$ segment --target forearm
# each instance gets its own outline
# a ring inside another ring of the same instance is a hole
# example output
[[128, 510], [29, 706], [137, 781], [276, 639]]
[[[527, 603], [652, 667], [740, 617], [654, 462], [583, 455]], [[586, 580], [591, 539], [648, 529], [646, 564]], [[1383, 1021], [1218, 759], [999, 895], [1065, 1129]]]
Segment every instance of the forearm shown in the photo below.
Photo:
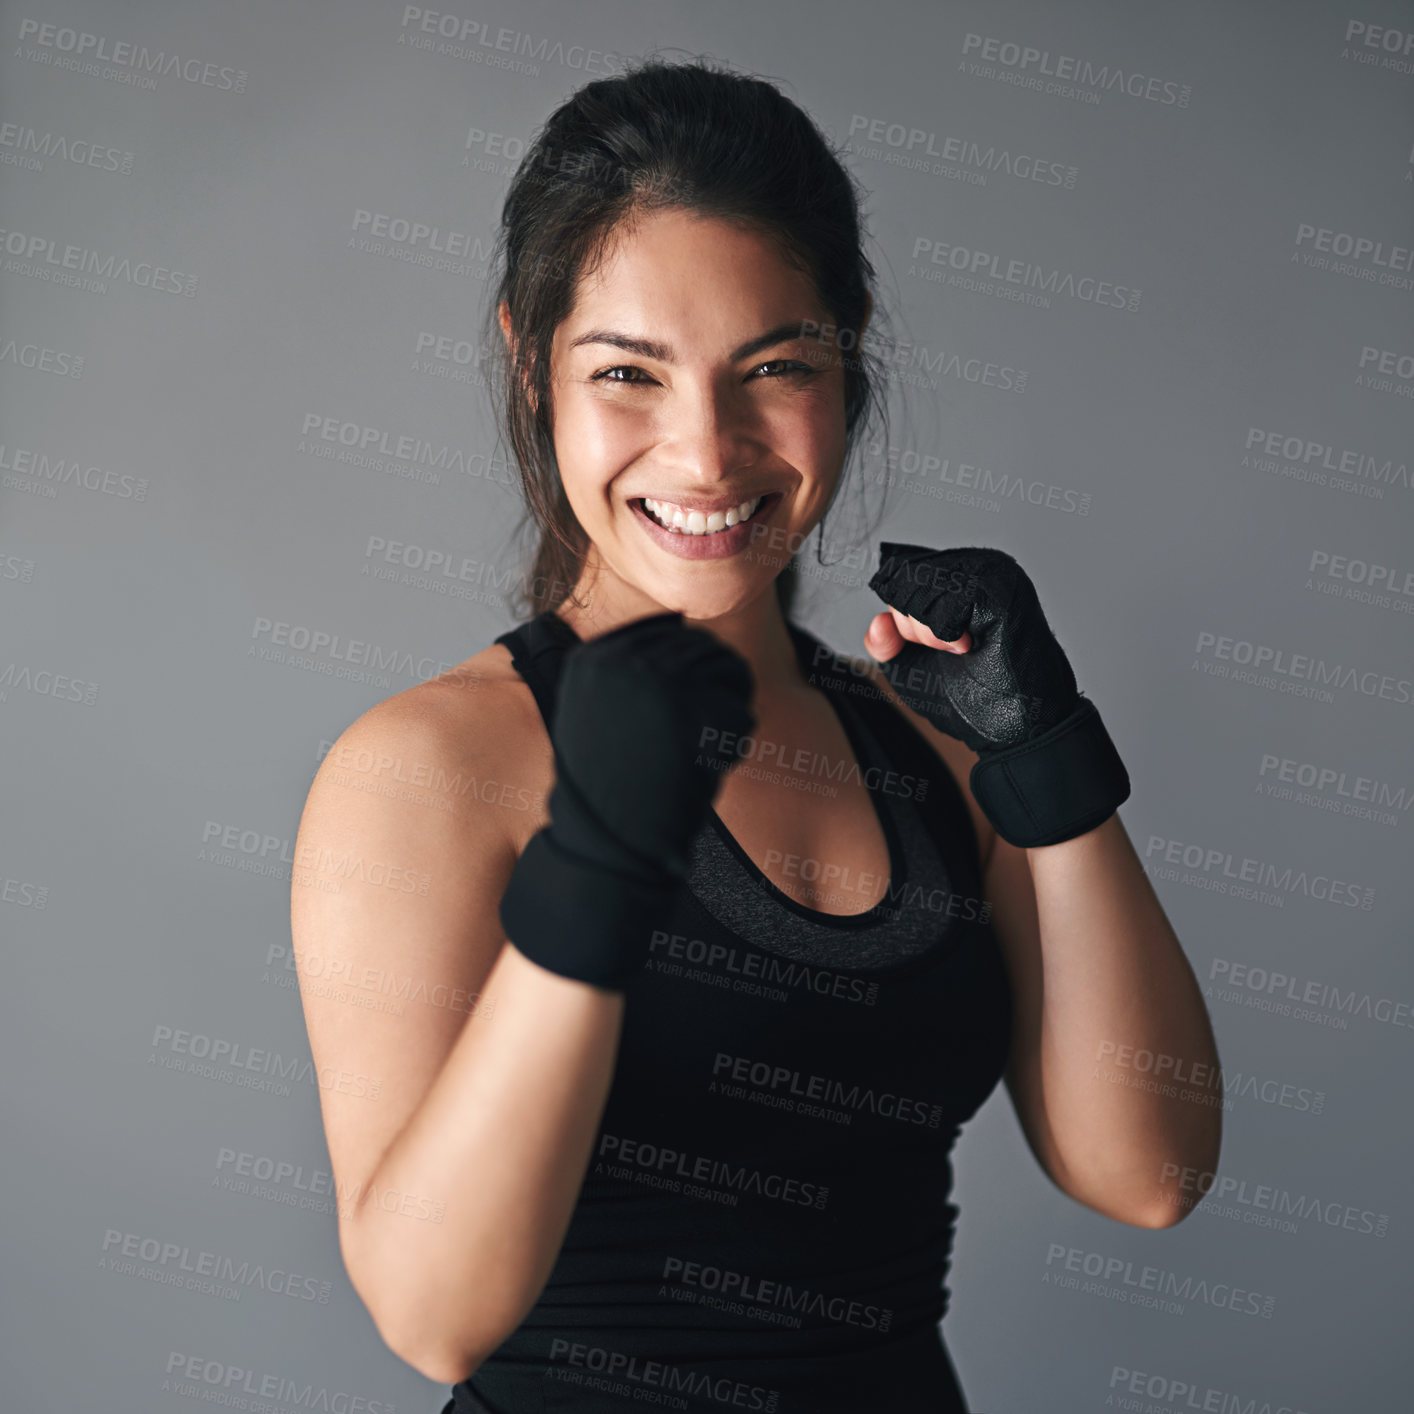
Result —
[[[430, 1376], [456, 1383], [520, 1323], [543, 1289], [564, 1240], [611, 1084], [625, 1003], [622, 995], [548, 973], [506, 946], [486, 980], [482, 1008], [468, 1021], [427, 1097], [379, 1163], [368, 1186], [370, 1193], [340, 1231], [349, 1273], [390, 1347]], [[376, 1195], [386, 1190], [434, 1198], [444, 1209], [441, 1223], [417, 1221], [379, 1206]]]
[[1040, 1086], [1054, 1151], [1067, 1190], [1079, 1200], [1124, 1221], [1174, 1222], [1182, 1215], [1176, 1178], [1179, 1169], [1215, 1169], [1221, 1142], [1222, 1082], [1214, 1036], [1198, 982], [1117, 814], [1083, 836], [1026, 852], [1037, 901], [1043, 977], [1038, 1049], [1031, 1083]]

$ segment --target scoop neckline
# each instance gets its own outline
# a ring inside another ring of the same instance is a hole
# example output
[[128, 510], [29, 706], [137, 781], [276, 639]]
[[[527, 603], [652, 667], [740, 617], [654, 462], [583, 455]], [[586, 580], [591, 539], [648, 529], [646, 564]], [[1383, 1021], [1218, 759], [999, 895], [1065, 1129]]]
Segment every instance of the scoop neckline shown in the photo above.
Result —
[[[708, 819], [721, 841], [748, 872], [755, 887], [773, 901], [799, 917], [819, 926], [851, 932], [877, 927], [894, 920], [897, 910], [893, 902], [908, 882], [907, 860], [893, 812], [865, 785], [866, 794], [885, 838], [889, 862], [889, 878], [883, 895], [870, 909], [854, 914], [836, 914], [811, 908], [791, 897], [766, 876], [721, 819], [713, 804]], [[855, 717], [852, 705], [842, 698], [828, 671], [818, 687], [851, 745], [856, 767], [862, 772], [871, 764], [879, 764], [864, 738], [862, 725]], [[809, 679], [814, 672], [806, 656], [824, 644], [813, 633], [787, 618], [786, 626], [797, 654], [797, 660]], [[585, 640], [551, 608], [544, 613], [565, 640], [582, 644]], [[705, 908], [706, 904], [689, 884], [689, 891]]]

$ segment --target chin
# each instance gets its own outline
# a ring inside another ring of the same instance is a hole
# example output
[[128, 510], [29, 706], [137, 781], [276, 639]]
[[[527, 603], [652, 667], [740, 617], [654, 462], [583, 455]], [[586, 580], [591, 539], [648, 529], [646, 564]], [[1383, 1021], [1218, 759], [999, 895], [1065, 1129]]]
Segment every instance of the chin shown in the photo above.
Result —
[[764, 591], [739, 586], [718, 592], [703, 589], [695, 590], [664, 590], [660, 593], [649, 590], [643, 591], [661, 607], [660, 612], [678, 612], [688, 620], [707, 621], [722, 618], [745, 609]]

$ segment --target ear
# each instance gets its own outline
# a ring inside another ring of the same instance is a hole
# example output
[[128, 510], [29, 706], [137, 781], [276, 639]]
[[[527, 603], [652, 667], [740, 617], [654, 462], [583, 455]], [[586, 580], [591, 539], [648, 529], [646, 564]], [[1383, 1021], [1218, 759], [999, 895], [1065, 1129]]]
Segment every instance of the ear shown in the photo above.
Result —
[[508, 301], [502, 300], [498, 308], [497, 317], [506, 345], [511, 367], [519, 374], [524, 392], [532, 408], [536, 406], [535, 391], [528, 370], [519, 366], [518, 342], [511, 325]]

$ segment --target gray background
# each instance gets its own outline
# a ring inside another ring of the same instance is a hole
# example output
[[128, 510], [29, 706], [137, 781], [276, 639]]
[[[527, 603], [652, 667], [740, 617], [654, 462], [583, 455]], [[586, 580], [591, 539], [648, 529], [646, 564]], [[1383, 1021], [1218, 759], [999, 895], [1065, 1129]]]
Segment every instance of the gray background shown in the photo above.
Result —
[[[443, 1392], [387, 1352], [341, 1270], [334, 1218], [311, 1194], [328, 1162], [310, 1073], [278, 1094], [169, 1066], [173, 1031], [309, 1058], [289, 956], [289, 854], [310, 777], [334, 737], [372, 704], [476, 652], [514, 621], [502, 595], [517, 505], [473, 364], [419, 354], [419, 336], [475, 341], [498, 208], [519, 147], [568, 92], [647, 48], [704, 52], [775, 79], [840, 142], [853, 134], [884, 290], [901, 337], [930, 351], [932, 388], [897, 379], [894, 461], [906, 470], [855, 586], [806, 578], [802, 620], [843, 651], [861, 654], [878, 538], [1000, 546], [1024, 563], [1084, 689], [1100, 706], [1135, 782], [1122, 816], [1206, 990], [1231, 1088], [1222, 1171], [1247, 1186], [1160, 1233], [1114, 1224], [1060, 1195], [1033, 1162], [1000, 1087], [958, 1146], [960, 1227], [946, 1336], [974, 1407], [997, 1414], [1189, 1407], [1202, 1396], [1331, 1414], [1408, 1408], [1411, 1224], [1409, 879], [1414, 492], [1409, 485], [1414, 291], [1373, 257], [1313, 266], [1303, 225], [1405, 249], [1414, 244], [1414, 5], [1026, 3], [457, 5], [437, 11], [485, 26], [461, 56], [418, 47], [399, 3], [85, 3], [5, 5], [0, 23], [0, 410], [4, 935], [3, 1382], [7, 1409], [183, 1410], [231, 1381], [290, 1409], [342, 1397], [405, 1410], [439, 1409]], [[1044, 308], [921, 278], [917, 241], [945, 242], [1142, 292], [1133, 311], [1059, 294]], [[1181, 1315], [1054, 1283], [1056, 1245], [1273, 1297], [1269, 1319], [1190, 1299]], [[465, 458], [432, 483], [314, 456], [301, 441], [314, 417], [416, 438]], [[1017, 82], [1039, 68], [980, 58], [972, 35], [1160, 80], [1156, 99], [1089, 85], [1097, 103]], [[940, 172], [890, 162], [889, 124], [1074, 169], [1059, 186], [962, 161]], [[462, 274], [358, 248], [359, 209], [422, 221], [476, 242]], [[341, 678], [333, 650], [281, 662], [267, 622], [368, 641], [397, 656], [387, 671]], [[486, 581], [377, 579], [370, 536], [488, 562]], [[1378, 817], [1349, 813], [1338, 781], [1281, 798], [1267, 757], [1385, 784]], [[268, 1273], [231, 1300], [180, 1285], [206, 1251]], [[1281, 653], [1268, 684], [1221, 676], [1209, 634]], [[1262, 1184], [1323, 1206], [1289, 1231], [1258, 1225]], [[229, 1187], [235, 1154], [296, 1166], [262, 1195]], [[1298, 653], [1350, 676], [1318, 697], [1282, 691]], [[1212, 888], [1249, 857], [1284, 881], [1256, 900]], [[964, 463], [1033, 494], [947, 499]], [[1311, 567], [1323, 554], [1386, 567], [1394, 582], [1381, 590]], [[120, 44], [178, 56], [185, 67], [139, 84]], [[1362, 907], [1311, 897], [1301, 873], [1334, 875]], [[1233, 862], [1164, 866], [1169, 841]], [[957, 375], [975, 360], [1013, 371], [999, 388]], [[1289, 976], [1265, 1010], [1262, 973], [1222, 986], [1242, 966]], [[109, 57], [70, 68], [82, 32], [101, 37]], [[1255, 458], [1269, 433], [1319, 450]], [[66, 246], [101, 272], [62, 282]], [[159, 1252], [126, 1268], [113, 1256], [145, 1239]]]

